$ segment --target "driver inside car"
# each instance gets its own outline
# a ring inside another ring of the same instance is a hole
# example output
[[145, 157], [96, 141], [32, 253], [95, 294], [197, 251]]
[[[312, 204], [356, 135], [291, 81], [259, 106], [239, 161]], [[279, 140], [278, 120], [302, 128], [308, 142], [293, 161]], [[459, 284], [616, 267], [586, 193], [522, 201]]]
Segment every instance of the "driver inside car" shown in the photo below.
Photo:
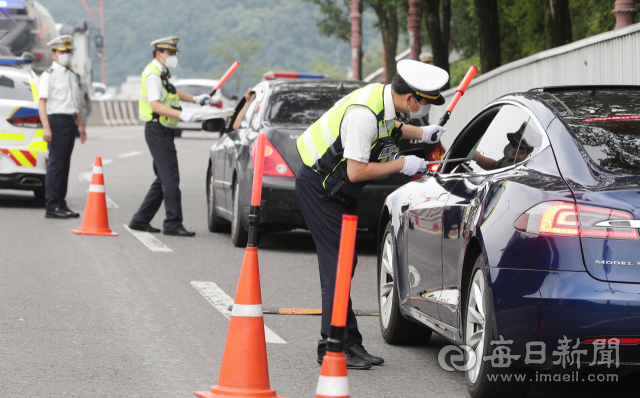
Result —
[[535, 146], [529, 144], [526, 137], [523, 138], [527, 124], [527, 122], [523, 122], [519, 129], [514, 133], [507, 133], [506, 135], [509, 142], [504, 148], [503, 152], [504, 156], [498, 160], [493, 159], [482, 155], [479, 151], [475, 151], [472, 158], [483, 170], [493, 170], [502, 168], [519, 163], [525, 160], [527, 156], [533, 152], [535, 148]]

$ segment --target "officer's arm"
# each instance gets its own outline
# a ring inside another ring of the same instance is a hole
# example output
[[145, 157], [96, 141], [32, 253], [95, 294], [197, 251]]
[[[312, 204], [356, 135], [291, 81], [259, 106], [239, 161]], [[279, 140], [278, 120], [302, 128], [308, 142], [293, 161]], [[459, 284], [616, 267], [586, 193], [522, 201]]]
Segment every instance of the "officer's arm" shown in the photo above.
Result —
[[186, 102], [190, 102], [190, 103], [194, 102], [194, 96], [180, 91], [178, 90], [176, 90], [177, 95], [178, 94], [180, 101]]
[[51, 130], [47, 112], [46, 107], [47, 98], [40, 98], [38, 106], [39, 115], [43, 129], [43, 139], [48, 142], [51, 140]]
[[[419, 126], [415, 126], [404, 124], [402, 127], [403, 136], [402, 134], [402, 139], [411, 139], [415, 140], [422, 141], [423, 135], [423, 129]], [[395, 127], [400, 127], [401, 123], [396, 120], [395, 123]]]
[[360, 162], [352, 159], [347, 159], [347, 174], [350, 181], [355, 183], [356, 182], [367, 181], [385, 177], [401, 171], [404, 166], [404, 158], [394, 160], [382, 163], [375, 162], [367, 163]]
[[154, 101], [150, 101], [150, 105], [153, 112], [161, 116], [165, 116], [165, 117], [177, 119], [180, 117], [181, 111], [167, 106], [163, 104], [158, 100]]

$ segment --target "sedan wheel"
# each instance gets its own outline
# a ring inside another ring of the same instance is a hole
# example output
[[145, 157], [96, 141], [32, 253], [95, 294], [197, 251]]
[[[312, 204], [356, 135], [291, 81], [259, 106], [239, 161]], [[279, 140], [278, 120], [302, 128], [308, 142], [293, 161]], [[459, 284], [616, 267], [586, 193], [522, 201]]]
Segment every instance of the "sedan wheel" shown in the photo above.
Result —
[[379, 316], [382, 335], [387, 343], [397, 345], [408, 345], [425, 344], [429, 341], [432, 331], [416, 323], [406, 320], [401, 313], [398, 297], [397, 280], [395, 272], [395, 255], [393, 234], [391, 228], [391, 223], [389, 223], [385, 231], [382, 243], [382, 252], [379, 256], [378, 265], [378, 276]]
[[231, 239], [234, 246], [239, 247], [243, 247], [247, 245], [248, 237], [248, 232], [245, 228], [241, 216], [239, 201], [241, 193], [240, 192], [240, 185], [238, 181], [236, 181], [233, 192], [233, 213], [231, 227]]
[[[465, 324], [466, 345], [470, 347], [475, 353], [475, 358], [479, 359], [483, 358], [484, 352], [485, 328], [485, 314], [484, 305], [485, 283], [482, 270], [477, 269], [473, 277], [470, 289], [467, 310], [467, 316]], [[476, 365], [468, 371], [469, 382], [476, 383], [480, 368], [480, 361], [477, 361]]]

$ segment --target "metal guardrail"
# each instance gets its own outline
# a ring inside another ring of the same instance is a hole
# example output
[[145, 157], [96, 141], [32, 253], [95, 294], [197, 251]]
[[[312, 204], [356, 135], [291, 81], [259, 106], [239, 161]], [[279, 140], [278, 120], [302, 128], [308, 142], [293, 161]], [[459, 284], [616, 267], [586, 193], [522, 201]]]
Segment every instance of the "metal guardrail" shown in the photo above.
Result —
[[[457, 135], [467, 122], [485, 106], [495, 99], [508, 93], [521, 92], [540, 87], [563, 85], [640, 85], [640, 73], [637, 68], [640, 63], [640, 23], [627, 27], [597, 35], [563, 46], [541, 52], [520, 60], [512, 62], [474, 79], [455, 109], [446, 127], [450, 130], [442, 136], [443, 145], [449, 147]], [[456, 87], [442, 93], [446, 100], [443, 106], [432, 106], [430, 114], [430, 124], [436, 124], [455, 93]]]
[[87, 124], [92, 125], [117, 126], [130, 126], [142, 124], [138, 117], [138, 100], [105, 100], [103, 101], [92, 101], [92, 112], [88, 119]]

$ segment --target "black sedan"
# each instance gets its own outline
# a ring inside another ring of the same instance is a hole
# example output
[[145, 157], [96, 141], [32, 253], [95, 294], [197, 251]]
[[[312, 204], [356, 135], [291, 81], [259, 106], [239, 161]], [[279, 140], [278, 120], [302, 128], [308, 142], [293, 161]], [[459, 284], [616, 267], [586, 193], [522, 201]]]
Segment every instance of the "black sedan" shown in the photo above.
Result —
[[[239, 103], [234, 114], [226, 125], [219, 119], [205, 121], [203, 129], [221, 131], [221, 138], [211, 147], [207, 175], [208, 225], [211, 232], [224, 231], [231, 223], [231, 237], [233, 244], [240, 247], [246, 245], [253, 172], [251, 161], [252, 149], [258, 133], [265, 133], [267, 139], [265, 152], [260, 231], [283, 231], [307, 227], [298, 205], [295, 193], [295, 174], [302, 163], [295, 142], [302, 133], [340, 99], [354, 90], [367, 85], [363, 82], [316, 79], [279, 79], [261, 82], [253, 88], [255, 93], [244, 114], [236, 131], [232, 127], [245, 102], [243, 98]], [[376, 230], [385, 197], [399, 186], [410, 181], [410, 177], [398, 174], [372, 182], [367, 186], [358, 200], [359, 227]], [[411, 144], [405, 139], [398, 150], [413, 148], [423, 152], [432, 151], [435, 145]]]
[[[452, 145], [441, 168], [419, 180], [408, 183], [387, 198], [381, 219], [379, 241], [378, 282], [381, 332], [386, 341], [393, 344], [425, 343], [433, 331], [448, 340], [467, 362], [458, 362], [456, 369], [465, 371], [468, 390], [472, 397], [525, 397], [534, 372], [564, 372], [563, 381], [573, 372], [583, 380], [614, 380], [637, 369], [640, 358], [640, 138], [640, 87], [587, 87], [554, 87], [503, 96], [489, 104], [464, 127]], [[600, 350], [606, 345], [613, 354], [602, 361]], [[543, 375], [536, 374], [536, 380], [551, 380]]]

